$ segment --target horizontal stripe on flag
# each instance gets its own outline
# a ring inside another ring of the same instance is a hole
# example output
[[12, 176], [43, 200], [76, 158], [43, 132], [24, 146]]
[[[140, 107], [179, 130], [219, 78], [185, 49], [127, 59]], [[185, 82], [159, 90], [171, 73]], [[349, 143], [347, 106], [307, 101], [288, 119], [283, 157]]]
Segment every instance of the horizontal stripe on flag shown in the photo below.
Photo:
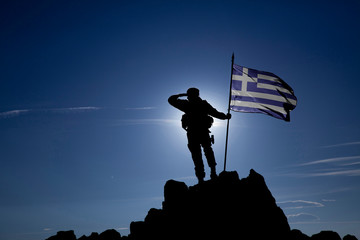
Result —
[[257, 81], [260, 84], [266, 84], [280, 87], [284, 87], [284, 84], [280, 81], [272, 81], [264, 79], [262, 79], [258, 78]]
[[233, 74], [232, 79], [233, 80], [240, 80], [240, 81], [244, 79], [245, 78], [249, 79], [247, 80], [250, 81], [256, 82], [256, 77], [252, 78], [247, 76], [239, 75], [237, 75]]
[[[259, 78], [258, 81], [246, 81], [247, 85], [247, 90], [249, 91], [266, 92], [266, 90], [265, 91], [257, 90], [258, 89], [263, 89], [271, 90], [274, 92], [269, 92], [267, 93], [272, 94], [279, 95], [278, 91], [283, 92], [281, 93], [289, 94], [286, 96], [295, 99], [295, 97], [293, 97], [293, 93], [287, 89], [282, 87], [283, 85], [279, 82], [275, 82], [272, 84], [267, 83], [269, 82], [260, 82]], [[232, 84], [235, 85], [231, 88], [238, 90], [243, 90], [241, 89], [242, 85], [243, 80], [244, 82], [244, 78], [243, 76], [233, 75], [233, 79]]]
[[235, 90], [231, 90], [231, 95], [233, 96], [248, 97], [259, 98], [268, 99], [273, 101], [277, 101], [283, 103], [289, 103], [295, 106], [296, 106], [297, 101], [289, 98], [287, 99], [280, 95], [275, 95], [263, 93], [253, 92], [244, 92]]
[[261, 113], [269, 115], [276, 118], [284, 120], [285, 118], [286, 120], [286, 116], [282, 114], [278, 113], [275, 112], [270, 110], [264, 109], [253, 108], [240, 106], [231, 106], [231, 110], [239, 112], [254, 113]]
[[233, 91], [232, 95], [243, 94], [247, 94], [244, 96], [253, 96], [251, 95], [257, 96], [257, 94], [264, 94], [262, 95], [258, 95], [266, 98], [270, 98], [271, 100], [273, 96], [275, 101], [276, 97], [281, 97], [282, 99], [287, 98], [292, 101], [293, 99], [292, 104], [296, 105], [297, 98], [293, 95], [291, 93], [280, 91], [262, 88], [257, 88], [256, 84], [250, 83], [248, 83], [247, 87], [247, 91], [243, 91], [241, 83], [236, 83], [240, 81], [233, 81], [233, 83], [234, 87], [232, 87]]
[[260, 75], [264, 77], [250, 77], [246, 75], [240, 74], [233, 74], [232, 79], [233, 80], [238, 80], [240, 81], [244, 79], [245, 78], [249, 81], [261, 83], [263, 83], [276, 86], [283, 87], [285, 83], [278, 78], [269, 76], [265, 77], [265, 75]]
[[[284, 108], [285, 103], [286, 104], [290, 104], [285, 101], [278, 101], [265, 98], [256, 97], [250, 96], [246, 96], [232, 95], [231, 98], [231, 100], [238, 101], [255, 102], [255, 103], [272, 105], [275, 106]], [[292, 105], [291, 102], [290, 105]]]
[[283, 107], [280, 107], [268, 104], [261, 104], [254, 102], [240, 101], [232, 100], [230, 104], [232, 108], [233, 106], [255, 108], [266, 110], [273, 110], [275, 111], [283, 114], [287, 114], [287, 113]]
[[258, 74], [257, 77], [258, 79], [262, 79], [272, 81], [278, 81], [279, 78], [277, 76], [273, 75], [271, 76], [262, 74]]
[[266, 89], [276, 91], [280, 91], [284, 93], [289, 94], [291, 97], [292, 93], [290, 91], [282, 87], [277, 86], [263, 83], [259, 83], [259, 81], [256, 86], [258, 88]]

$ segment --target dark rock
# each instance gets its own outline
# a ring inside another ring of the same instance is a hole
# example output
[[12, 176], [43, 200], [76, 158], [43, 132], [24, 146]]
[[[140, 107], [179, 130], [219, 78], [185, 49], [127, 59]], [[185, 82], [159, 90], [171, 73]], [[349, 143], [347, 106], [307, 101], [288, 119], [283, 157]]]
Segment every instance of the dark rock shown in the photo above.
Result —
[[132, 239], [145, 239], [148, 230], [147, 229], [147, 225], [142, 221], [134, 221], [130, 223], [130, 233], [129, 237]]
[[46, 239], [49, 240], [76, 240], [76, 237], [73, 230], [69, 230], [71, 231], [61, 231], [57, 232], [57, 234]]
[[89, 236], [87, 238], [85, 235], [79, 238], [78, 240], [120, 240], [122, 239], [120, 233], [113, 229], [110, 229], [103, 232], [99, 235], [98, 233], [94, 232]]
[[311, 238], [311, 240], [341, 240], [341, 238], [338, 233], [331, 231], [321, 231], [320, 233], [312, 235]]
[[96, 232], [94, 232], [89, 236], [88, 237], [84, 235], [84, 236], [81, 237], [77, 240], [99, 240], [99, 234]]
[[166, 183], [164, 189], [164, 196], [163, 209], [151, 209], [143, 222], [131, 222], [129, 238], [136, 239], [228, 239], [288, 239], [290, 232], [290, 228], [288, 224], [287, 219], [283, 212], [276, 204], [275, 200], [266, 185], [264, 178], [253, 170], [251, 170], [250, 174], [247, 178], [240, 180], [238, 176], [237, 172], [222, 172], [217, 179], [203, 182], [205, 183], [188, 188], [185, 183], [171, 180]]
[[294, 229], [292, 230], [291, 230], [289, 239], [294, 240], [310, 240], [310, 237], [306, 235], [299, 230], [295, 229]]
[[103, 232], [99, 235], [99, 240], [121, 240], [121, 236], [120, 233], [113, 229], [109, 229], [111, 230], [107, 230]]
[[171, 211], [175, 209], [179, 209], [179, 207], [183, 207], [186, 203], [186, 201], [188, 189], [187, 185], [183, 182], [179, 182], [174, 180], [168, 180], [165, 185], [164, 188], [164, 197], [165, 201], [163, 203], [163, 209], [167, 211]]
[[349, 234], [345, 236], [344, 236], [343, 240], [359, 240], [353, 235], [349, 235]]
[[[276, 204], [275, 200], [267, 186], [263, 177], [252, 169], [248, 177], [240, 180], [237, 171], [220, 173], [218, 178], [189, 187], [185, 183], [173, 180], [167, 181], [164, 187], [164, 200], [161, 209], [151, 208], [143, 221], [130, 222], [130, 235], [122, 237], [115, 229], [107, 230], [100, 234], [94, 232], [89, 236], [82, 236], [78, 240], [114, 240], [127, 239], [132, 240], [155, 239], [159, 240], [208, 239], [234, 239], [259, 240], [265, 239], [288, 240], [342, 240], [337, 232], [329, 231], [323, 231], [310, 237], [295, 229], [291, 230], [284, 213]], [[76, 240], [74, 231], [62, 231], [46, 240]], [[357, 240], [356, 236], [346, 235], [343, 240]]]

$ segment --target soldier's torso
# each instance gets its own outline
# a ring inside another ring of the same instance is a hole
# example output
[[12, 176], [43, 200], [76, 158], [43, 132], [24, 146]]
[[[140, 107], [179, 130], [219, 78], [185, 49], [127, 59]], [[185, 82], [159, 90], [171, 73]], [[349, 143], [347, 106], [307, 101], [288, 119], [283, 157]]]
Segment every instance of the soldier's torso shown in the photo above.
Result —
[[213, 120], [208, 114], [208, 108], [209, 110], [208, 104], [206, 101], [202, 100], [194, 102], [188, 102], [188, 103], [185, 110], [185, 116], [183, 116], [184, 120], [182, 121], [186, 121], [186, 123], [188, 131], [204, 131], [204, 130], [208, 131], [212, 124]]

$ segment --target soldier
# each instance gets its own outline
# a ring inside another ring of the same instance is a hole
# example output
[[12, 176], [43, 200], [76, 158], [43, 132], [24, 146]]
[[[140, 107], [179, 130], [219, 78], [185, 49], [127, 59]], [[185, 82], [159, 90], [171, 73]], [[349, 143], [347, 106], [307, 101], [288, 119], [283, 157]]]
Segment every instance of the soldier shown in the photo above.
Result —
[[[218, 111], [210, 105], [207, 101], [203, 100], [199, 97], [199, 90], [196, 88], [189, 88], [186, 93], [179, 94], [170, 96], [168, 101], [171, 105], [185, 113], [182, 117], [182, 127], [187, 131], [188, 145], [189, 150], [190, 150], [195, 167], [195, 173], [200, 183], [204, 182], [205, 173], [201, 150], [201, 146], [202, 146], [209, 166], [211, 170], [211, 179], [217, 178], [216, 169], [216, 163], [213, 151], [211, 145], [213, 141], [209, 134], [210, 133], [209, 129], [213, 122], [213, 118], [210, 116], [223, 120], [232, 118], [230, 113], [226, 114]], [[187, 100], [178, 98], [187, 96]]]

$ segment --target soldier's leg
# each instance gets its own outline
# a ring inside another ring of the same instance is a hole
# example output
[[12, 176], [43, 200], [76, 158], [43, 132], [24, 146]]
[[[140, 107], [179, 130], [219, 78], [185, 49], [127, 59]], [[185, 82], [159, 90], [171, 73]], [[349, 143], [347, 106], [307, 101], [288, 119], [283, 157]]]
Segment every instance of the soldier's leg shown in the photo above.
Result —
[[204, 153], [207, 159], [207, 162], [211, 170], [211, 174], [210, 176], [212, 179], [217, 177], [216, 170], [216, 162], [213, 150], [211, 146], [211, 144], [210, 135], [209, 137], [207, 133], [207, 137], [204, 136], [204, 140], [202, 144], [204, 151]]
[[196, 137], [194, 137], [188, 134], [188, 147], [191, 153], [192, 157], [195, 167], [195, 172], [197, 179], [198, 177], [199, 182], [202, 182], [205, 177], [205, 173], [203, 161], [202, 159], [201, 148], [200, 142], [196, 140]]
[[203, 180], [205, 176], [204, 164], [203, 163], [202, 157], [200, 144], [190, 144], [189, 142], [188, 146], [189, 150], [190, 150], [195, 167], [195, 172], [197, 179], [198, 177], [199, 182], [203, 181]]

